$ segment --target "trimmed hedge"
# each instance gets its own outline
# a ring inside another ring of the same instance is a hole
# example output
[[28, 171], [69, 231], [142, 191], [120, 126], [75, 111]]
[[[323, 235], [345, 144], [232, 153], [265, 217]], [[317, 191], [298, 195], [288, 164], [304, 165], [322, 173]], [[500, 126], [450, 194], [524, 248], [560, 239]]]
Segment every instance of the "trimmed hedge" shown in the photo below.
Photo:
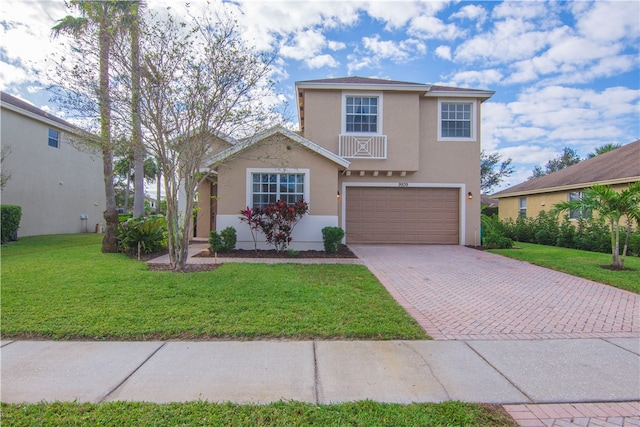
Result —
[[1, 243], [17, 240], [17, 230], [18, 230], [21, 218], [21, 207], [16, 205], [0, 205], [0, 217], [1, 239]]
[[342, 238], [343, 238], [345, 233], [343, 229], [339, 227], [325, 227], [321, 230], [322, 232], [325, 253], [329, 254], [336, 253], [340, 247]]

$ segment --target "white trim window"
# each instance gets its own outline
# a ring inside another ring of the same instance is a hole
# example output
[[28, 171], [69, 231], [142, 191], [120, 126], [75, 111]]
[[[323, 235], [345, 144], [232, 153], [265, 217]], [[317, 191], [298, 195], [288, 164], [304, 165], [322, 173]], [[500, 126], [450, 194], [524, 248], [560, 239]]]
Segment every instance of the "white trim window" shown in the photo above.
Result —
[[59, 148], [60, 146], [59, 141], [60, 143], [60, 132], [56, 130], [49, 128], [48, 133], [48, 146], [51, 147], [55, 148]]
[[365, 93], [367, 94], [344, 94], [343, 99], [343, 133], [366, 134], [382, 134], [382, 96], [378, 94]]
[[308, 171], [304, 170], [297, 170], [293, 171], [255, 170], [248, 171], [249, 188], [248, 195], [249, 198], [248, 205], [254, 208], [263, 208], [280, 200], [284, 201], [290, 204], [303, 200], [308, 202]]
[[438, 113], [439, 117], [438, 128], [438, 139], [445, 141], [476, 141], [476, 125], [475, 121], [476, 109], [476, 101], [441, 100], [438, 105]]
[[520, 218], [525, 219], [527, 216], [526, 212], [527, 208], [527, 198], [525, 197], [520, 197], [519, 199], [519, 203], [518, 218]]

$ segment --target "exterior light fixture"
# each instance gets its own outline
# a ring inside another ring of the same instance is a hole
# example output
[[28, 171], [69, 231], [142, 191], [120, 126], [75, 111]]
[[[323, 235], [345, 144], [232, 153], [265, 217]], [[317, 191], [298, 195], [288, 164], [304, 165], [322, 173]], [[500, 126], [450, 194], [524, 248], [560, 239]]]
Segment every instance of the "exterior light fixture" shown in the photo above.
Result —
[[341, 196], [340, 191], [337, 191], [337, 199], [340, 199]]
[[473, 195], [472, 192], [468, 192], [467, 198], [470, 200], [473, 199]]

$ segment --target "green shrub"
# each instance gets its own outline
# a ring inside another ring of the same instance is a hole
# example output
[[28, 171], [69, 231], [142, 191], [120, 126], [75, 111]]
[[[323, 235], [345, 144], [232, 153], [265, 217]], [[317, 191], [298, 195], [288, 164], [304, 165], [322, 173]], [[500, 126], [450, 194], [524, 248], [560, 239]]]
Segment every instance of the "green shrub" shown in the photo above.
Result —
[[167, 229], [165, 218], [159, 215], [153, 215], [155, 216], [132, 218], [120, 224], [118, 235], [120, 251], [130, 254], [143, 253], [155, 253], [166, 249]]
[[322, 229], [322, 234], [325, 252], [328, 254], [336, 253], [340, 247], [342, 239], [345, 233], [343, 229], [339, 227], [326, 227]]
[[559, 231], [558, 220], [554, 215], [548, 214], [544, 211], [541, 211], [538, 216], [533, 221], [533, 228], [534, 232], [533, 237], [533, 243], [551, 246], [555, 246], [557, 242], [557, 238]]
[[629, 255], [638, 256], [640, 257], [640, 229], [629, 236], [629, 240], [628, 253]]
[[592, 217], [587, 219], [582, 218], [578, 219], [578, 223], [576, 233], [576, 248], [579, 249], [588, 251], [606, 253], [611, 253], [611, 236], [609, 228], [606, 224], [605, 219], [601, 217]]
[[513, 247], [513, 240], [499, 233], [493, 231], [489, 231], [483, 235], [483, 247], [490, 249], [508, 249]]
[[568, 215], [565, 216], [563, 220], [559, 227], [558, 236], [556, 241], [556, 245], [560, 247], [571, 248], [575, 248], [576, 246], [575, 242], [576, 236], [576, 228], [570, 220]]
[[21, 207], [14, 205], [0, 205], [0, 217], [1, 239], [1, 243], [12, 241], [17, 239], [17, 230], [18, 230], [21, 218]]
[[483, 230], [482, 243], [483, 247], [494, 249], [505, 249], [513, 247], [513, 240], [510, 238], [505, 236], [504, 229], [504, 225], [497, 216], [488, 216], [483, 214], [481, 217], [481, 221]]
[[125, 222], [133, 217], [133, 215], [128, 213], [126, 214], [121, 213], [117, 216], [119, 216], [119, 220], [118, 220], [120, 223]]
[[234, 227], [227, 227], [219, 233], [215, 231], [211, 231], [210, 234], [209, 243], [212, 251], [216, 253], [225, 253], [230, 252], [234, 250], [236, 245], [237, 237], [236, 231]]

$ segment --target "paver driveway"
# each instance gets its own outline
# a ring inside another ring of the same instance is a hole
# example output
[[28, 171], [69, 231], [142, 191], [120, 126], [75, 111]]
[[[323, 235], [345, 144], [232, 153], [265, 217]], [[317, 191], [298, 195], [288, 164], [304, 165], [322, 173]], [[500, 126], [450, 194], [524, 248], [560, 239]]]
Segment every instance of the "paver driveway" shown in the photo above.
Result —
[[378, 278], [394, 297], [425, 329], [435, 339], [527, 339], [636, 337], [640, 335], [640, 295], [501, 256], [460, 246], [349, 245], [351, 249]]

